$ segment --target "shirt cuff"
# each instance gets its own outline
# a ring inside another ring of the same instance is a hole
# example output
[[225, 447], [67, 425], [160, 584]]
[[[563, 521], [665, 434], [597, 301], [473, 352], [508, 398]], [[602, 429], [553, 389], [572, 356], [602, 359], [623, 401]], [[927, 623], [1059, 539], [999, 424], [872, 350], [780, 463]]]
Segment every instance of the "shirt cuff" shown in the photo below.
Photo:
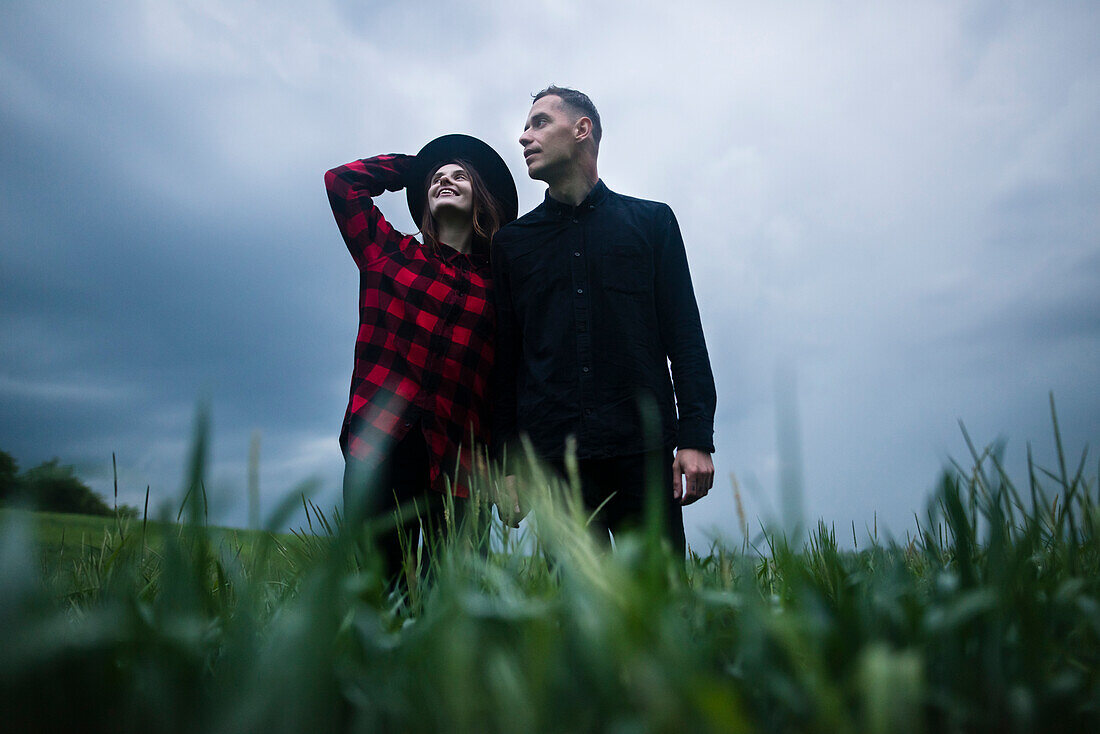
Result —
[[713, 443], [713, 422], [705, 419], [680, 419], [678, 429], [677, 448], [683, 449], [688, 448], [714, 453], [715, 449]]

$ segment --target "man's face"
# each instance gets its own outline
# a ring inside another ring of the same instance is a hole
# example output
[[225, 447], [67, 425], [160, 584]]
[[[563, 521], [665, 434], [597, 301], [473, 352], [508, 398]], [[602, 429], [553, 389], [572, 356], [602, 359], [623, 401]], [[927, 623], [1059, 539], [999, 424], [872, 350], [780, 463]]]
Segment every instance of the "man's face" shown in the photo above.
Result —
[[535, 101], [532, 106], [519, 142], [523, 147], [529, 176], [533, 179], [547, 181], [562, 169], [568, 167], [575, 156], [578, 148], [574, 133], [575, 120], [557, 95], [547, 95]]
[[471, 214], [473, 207], [473, 196], [472, 187], [467, 173], [463, 167], [453, 163], [449, 163], [442, 166], [435, 172], [429, 184], [427, 197], [430, 212], [433, 216], [438, 218], [442, 210], [446, 209], [467, 214]]

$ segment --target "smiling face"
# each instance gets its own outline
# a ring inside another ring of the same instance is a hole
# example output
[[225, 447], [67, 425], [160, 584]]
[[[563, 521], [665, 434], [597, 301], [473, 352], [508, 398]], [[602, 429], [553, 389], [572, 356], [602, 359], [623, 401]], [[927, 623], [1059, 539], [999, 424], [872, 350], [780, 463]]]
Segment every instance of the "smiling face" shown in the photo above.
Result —
[[441, 228], [449, 229], [449, 235], [455, 235], [454, 227], [469, 227], [477, 244], [486, 247], [506, 219], [503, 206], [486, 185], [484, 180], [470, 161], [459, 157], [439, 166], [424, 182], [427, 204], [421, 212], [420, 230], [426, 244], [431, 247], [438, 247]]
[[536, 100], [532, 106], [519, 142], [523, 147], [529, 176], [533, 179], [548, 181], [573, 164], [579, 150], [576, 127], [577, 116], [570, 113], [559, 96], [548, 95]]
[[441, 165], [430, 178], [427, 193], [428, 207], [432, 217], [438, 218], [462, 214], [472, 218], [474, 204], [473, 189], [469, 175], [463, 166], [453, 163]]

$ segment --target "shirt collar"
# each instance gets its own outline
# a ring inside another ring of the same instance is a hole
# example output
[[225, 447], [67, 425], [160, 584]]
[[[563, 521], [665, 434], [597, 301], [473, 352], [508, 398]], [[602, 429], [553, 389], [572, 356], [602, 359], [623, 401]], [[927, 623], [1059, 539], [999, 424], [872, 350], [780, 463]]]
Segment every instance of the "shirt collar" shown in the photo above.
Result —
[[438, 254], [441, 259], [452, 266], [456, 266], [465, 261], [479, 267], [488, 264], [489, 260], [489, 256], [485, 247], [479, 243], [475, 243], [474, 248], [470, 253], [465, 254], [447, 245], [441, 244], [438, 247]]
[[594, 209], [602, 203], [607, 197], [609, 190], [600, 178], [596, 183], [582, 202], [575, 207], [558, 201], [552, 198], [549, 193], [549, 189], [545, 192], [543, 205], [550, 213], [564, 217], [573, 217], [582, 212]]

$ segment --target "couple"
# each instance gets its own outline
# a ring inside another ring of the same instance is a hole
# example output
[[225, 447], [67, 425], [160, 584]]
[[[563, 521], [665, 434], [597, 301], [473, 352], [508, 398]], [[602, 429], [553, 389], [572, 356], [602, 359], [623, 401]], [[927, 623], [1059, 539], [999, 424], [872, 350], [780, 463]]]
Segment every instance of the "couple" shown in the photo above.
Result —
[[[575, 436], [583, 496], [601, 538], [644, 521], [647, 471], [659, 466], [666, 537], [681, 557], [685, 549], [682, 507], [702, 498], [712, 486], [714, 384], [679, 227], [669, 206], [609, 191], [596, 172], [602, 122], [590, 98], [576, 90], [552, 86], [536, 94], [520, 139], [529, 176], [549, 184], [543, 203], [519, 219], [516, 186], [502, 158], [485, 143], [465, 135], [448, 135], [429, 142], [416, 156], [382, 155], [335, 168], [325, 176], [332, 212], [360, 273], [359, 326], [350, 396], [340, 440], [346, 463], [343, 491], [346, 517], [351, 521], [387, 516], [400, 505], [419, 503], [409, 522], [378, 538], [388, 574], [400, 569], [400, 535], [416, 542], [421, 526], [440, 528], [444, 492], [454, 495], [457, 515], [468, 497], [474, 445], [492, 445], [494, 456], [515, 452], [519, 437], [526, 434], [541, 457], [562, 472], [566, 437]], [[392, 229], [371, 198], [403, 188], [423, 242]], [[502, 519], [517, 525], [524, 512], [518, 504], [498, 507]]]

